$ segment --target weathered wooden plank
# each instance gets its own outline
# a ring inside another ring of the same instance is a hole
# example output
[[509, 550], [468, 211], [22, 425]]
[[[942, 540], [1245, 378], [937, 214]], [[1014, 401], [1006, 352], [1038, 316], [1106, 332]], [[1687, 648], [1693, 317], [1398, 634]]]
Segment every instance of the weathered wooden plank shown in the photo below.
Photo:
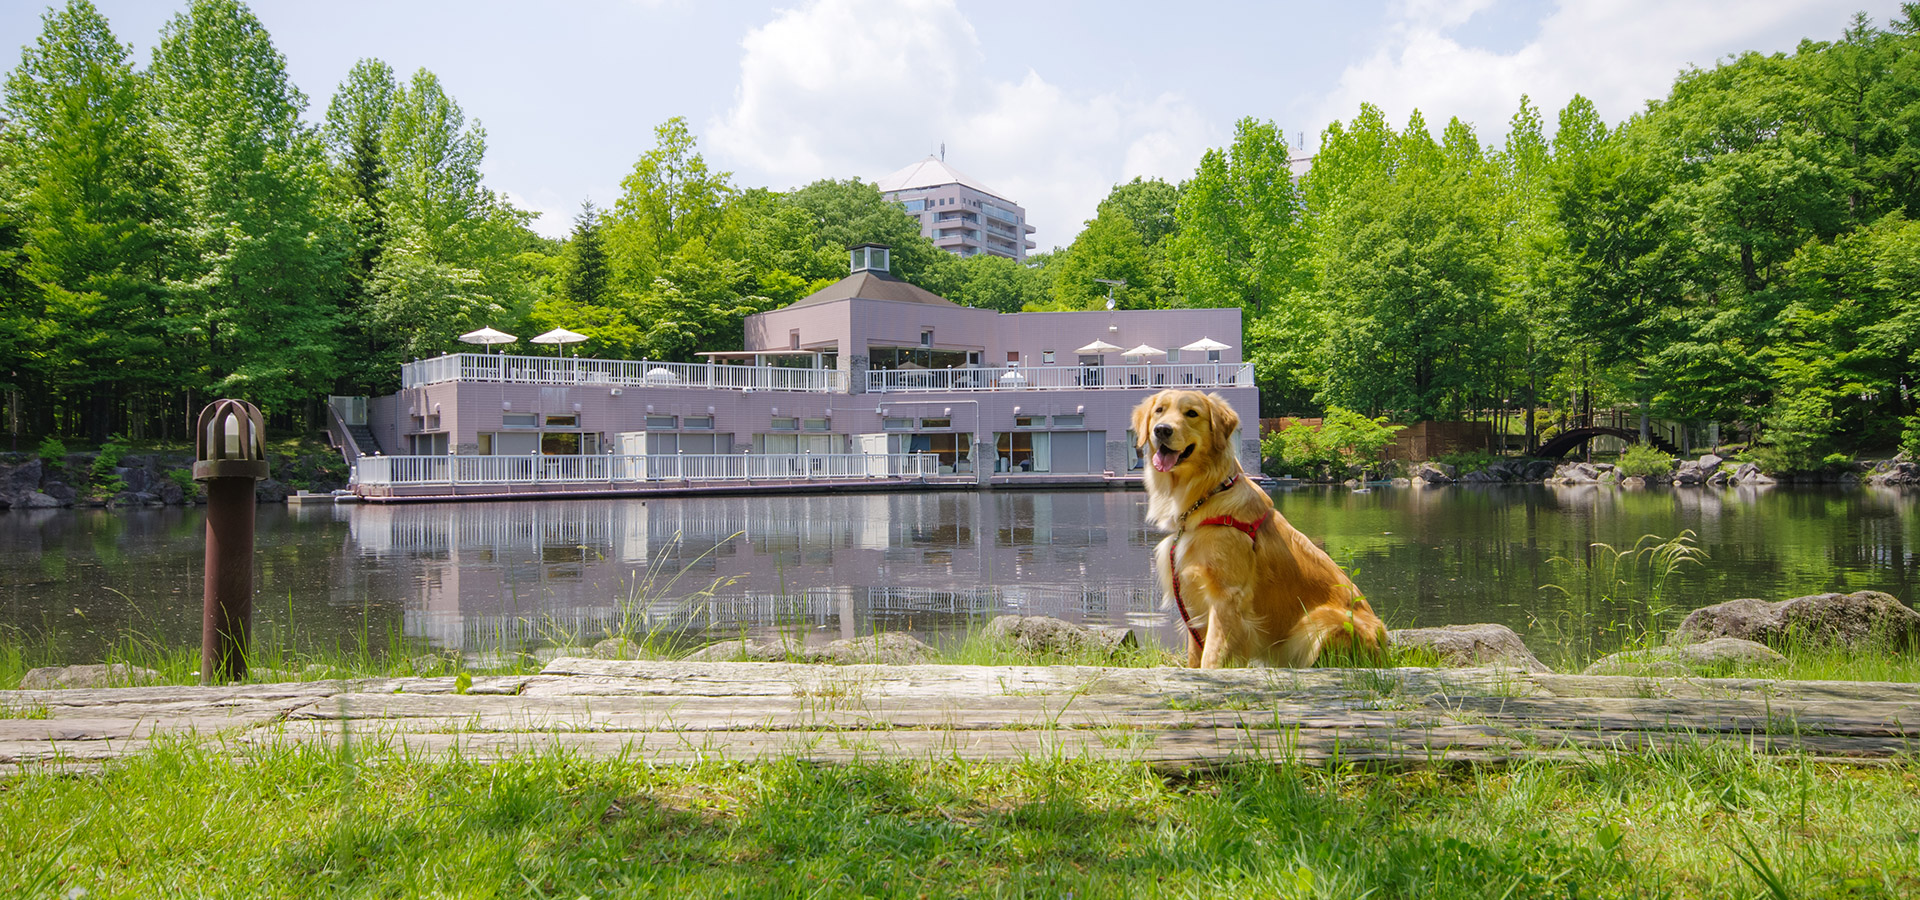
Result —
[[1568, 698], [1587, 697], [1709, 699], [1741, 699], [1855, 700], [1885, 702], [1920, 702], [1920, 685], [1908, 683], [1869, 682], [1799, 681], [1762, 679], [1668, 678], [1535, 674], [1527, 677], [1553, 695]]

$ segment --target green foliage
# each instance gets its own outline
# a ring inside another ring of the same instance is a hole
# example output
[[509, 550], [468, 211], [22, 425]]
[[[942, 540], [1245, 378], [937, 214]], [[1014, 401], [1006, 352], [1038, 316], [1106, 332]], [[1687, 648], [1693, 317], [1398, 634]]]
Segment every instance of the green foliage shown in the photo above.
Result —
[[1384, 417], [1371, 418], [1340, 407], [1330, 407], [1318, 427], [1297, 423], [1262, 436], [1263, 468], [1273, 475], [1305, 475], [1327, 470], [1337, 477], [1343, 477], [1353, 469], [1378, 463], [1383, 450], [1394, 441], [1394, 435], [1402, 426], [1388, 425]]
[[1621, 475], [1627, 477], [1651, 477], [1671, 474], [1674, 470], [1675, 458], [1650, 444], [1636, 443], [1626, 448], [1615, 462]]
[[130, 449], [130, 444], [124, 436], [117, 435], [101, 446], [90, 467], [89, 480], [97, 495], [109, 497], [126, 489], [125, 482], [116, 475], [115, 471], [124, 455]]
[[44, 466], [51, 467], [59, 466], [63, 464], [68, 451], [66, 445], [57, 437], [50, 435], [42, 439], [37, 448], [36, 453]]
[[1464, 474], [1469, 472], [1486, 470], [1496, 462], [1501, 461], [1502, 457], [1484, 450], [1466, 450], [1441, 455], [1434, 458], [1435, 462], [1454, 467], [1457, 473]]
[[1901, 420], [1902, 427], [1900, 447], [1900, 452], [1904, 454], [1911, 459], [1920, 459], [1920, 415], [1906, 417]]
[[1676, 576], [1689, 566], [1699, 567], [1707, 554], [1697, 546], [1695, 533], [1690, 528], [1669, 539], [1647, 533], [1624, 551], [1601, 541], [1590, 545], [1591, 552], [1579, 561], [1556, 556], [1549, 561], [1563, 570], [1568, 583], [1542, 584], [1542, 591], [1553, 591], [1594, 608], [1620, 610], [1623, 616], [1608, 625], [1621, 647], [1641, 650], [1658, 642], [1665, 634], [1666, 620], [1675, 608], [1667, 593]]

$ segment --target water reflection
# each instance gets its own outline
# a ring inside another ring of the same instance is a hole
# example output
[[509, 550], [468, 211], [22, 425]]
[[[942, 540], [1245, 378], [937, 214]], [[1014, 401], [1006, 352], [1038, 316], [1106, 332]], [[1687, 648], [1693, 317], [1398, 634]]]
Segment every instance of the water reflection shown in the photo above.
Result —
[[[257, 621], [263, 632], [306, 645], [384, 644], [390, 635], [468, 651], [653, 630], [691, 638], [786, 629], [825, 639], [904, 629], [934, 636], [1004, 611], [1140, 627], [1147, 637], [1173, 646], [1180, 638], [1150, 588], [1143, 494], [1106, 492], [849, 494], [435, 505], [261, 508]], [[1779, 598], [1821, 590], [1883, 589], [1911, 602], [1917, 538], [1914, 498], [1891, 490], [1644, 490], [1510, 487], [1375, 491], [1297, 490], [1275, 498], [1283, 512], [1346, 567], [1394, 626], [1496, 621], [1550, 641], [1632, 617], [1638, 608], [1579, 571], [1605, 555], [1595, 544], [1629, 547], [1642, 536], [1694, 532], [1707, 560], [1673, 578], [1666, 595], [1679, 611], [1740, 596]], [[0, 512], [0, 625], [57, 639], [75, 658], [97, 657], [102, 644], [128, 632], [186, 647], [197, 642], [203, 519], [199, 510]]]

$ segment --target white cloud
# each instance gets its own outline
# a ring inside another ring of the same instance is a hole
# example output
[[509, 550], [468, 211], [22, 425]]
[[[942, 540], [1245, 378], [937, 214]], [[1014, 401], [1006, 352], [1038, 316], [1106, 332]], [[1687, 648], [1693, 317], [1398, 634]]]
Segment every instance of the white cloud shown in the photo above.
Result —
[[[1447, 120], [1456, 116], [1474, 125], [1484, 145], [1499, 145], [1523, 92], [1544, 112], [1550, 136], [1556, 114], [1576, 92], [1588, 97], [1607, 121], [1618, 123], [1643, 108], [1647, 100], [1666, 96], [1676, 75], [1689, 66], [1708, 68], [1730, 53], [1750, 49], [1766, 52], [1791, 51], [1801, 37], [1837, 38], [1848, 17], [1831, 4], [1794, 0], [1720, 0], [1676, 3], [1671, 0], [1563, 0], [1539, 22], [1536, 36], [1516, 51], [1500, 53], [1461, 44], [1453, 32], [1491, 3], [1450, 4], [1437, 0], [1411, 0], [1395, 9], [1396, 20], [1372, 54], [1346, 68], [1336, 89], [1319, 104], [1314, 121], [1350, 120], [1364, 101], [1380, 106], [1397, 129], [1417, 107], [1436, 136]], [[1895, 0], [1872, 0], [1870, 13], [1883, 22], [1895, 13]]]
[[946, 146], [949, 163], [1026, 207], [1041, 248], [1067, 244], [1113, 185], [1139, 175], [1177, 180], [1188, 176], [1204, 149], [1221, 138], [1192, 105], [1177, 95], [1139, 97], [1065, 90], [1031, 69], [1021, 73], [989, 72], [974, 29], [950, 0], [819, 0], [786, 12], [744, 37], [739, 83], [731, 109], [706, 129], [717, 162], [734, 169], [742, 182], [794, 186], [822, 178], [878, 178]]

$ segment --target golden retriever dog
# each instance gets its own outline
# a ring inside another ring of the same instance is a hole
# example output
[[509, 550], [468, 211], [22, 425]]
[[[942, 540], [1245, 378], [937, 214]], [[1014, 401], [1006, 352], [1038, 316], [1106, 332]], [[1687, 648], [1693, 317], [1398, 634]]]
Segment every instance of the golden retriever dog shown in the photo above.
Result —
[[1386, 644], [1386, 628], [1349, 578], [1321, 549], [1283, 519], [1266, 493], [1246, 478], [1230, 444], [1240, 419], [1220, 395], [1166, 389], [1141, 402], [1132, 415], [1133, 428], [1148, 463], [1143, 477], [1149, 495], [1148, 522], [1171, 533], [1155, 549], [1155, 570], [1168, 603], [1178, 611], [1188, 632], [1189, 664], [1204, 669], [1252, 662], [1291, 667], [1311, 666], [1326, 650], [1378, 656]]

